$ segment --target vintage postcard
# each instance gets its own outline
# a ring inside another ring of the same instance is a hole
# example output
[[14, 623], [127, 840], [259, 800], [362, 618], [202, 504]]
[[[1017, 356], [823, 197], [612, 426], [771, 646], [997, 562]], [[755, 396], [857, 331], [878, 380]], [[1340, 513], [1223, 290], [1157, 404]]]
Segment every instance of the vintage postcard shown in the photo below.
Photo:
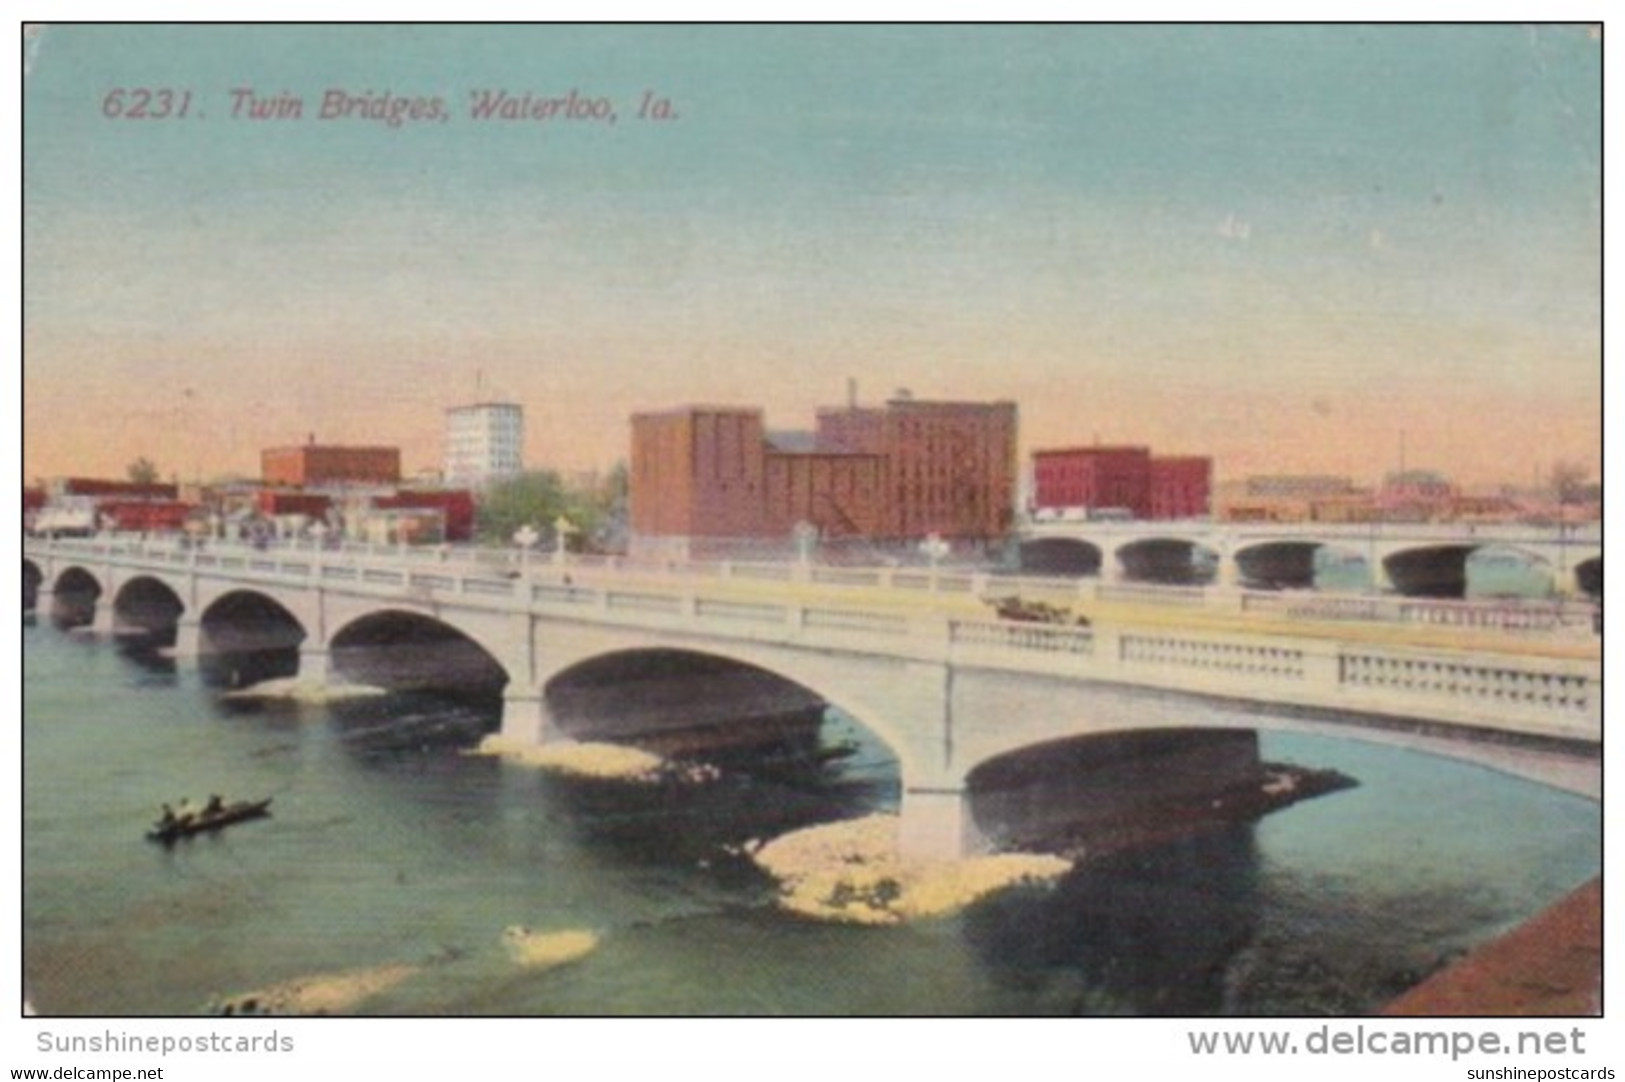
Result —
[[[24, 29], [21, 1003], [41, 1017], [193, 1019], [176, 1039], [275, 1055], [294, 1031], [225, 1016], [1039, 1016], [1389, 1019], [1282, 1031], [1295, 1052], [1407, 1052], [1396, 1016], [1546, 1017], [1546, 1023], [1461, 1030], [1492, 1065], [1585, 1066], [1585, 1018], [1601, 1012], [1601, 28], [1584, 25], [27, 25]], [[53, 1029], [41, 1053], [149, 1053], [138, 1028]], [[1228, 1034], [1192, 1023], [1190, 1055]]]

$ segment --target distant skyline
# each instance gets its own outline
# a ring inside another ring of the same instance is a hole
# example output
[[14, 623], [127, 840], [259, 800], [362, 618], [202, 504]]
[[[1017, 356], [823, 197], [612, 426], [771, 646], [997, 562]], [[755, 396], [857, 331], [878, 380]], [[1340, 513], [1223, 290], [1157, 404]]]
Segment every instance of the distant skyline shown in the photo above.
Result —
[[[1102, 441], [1214, 457], [1220, 481], [1271, 472], [1335, 473], [1370, 482], [1404, 462], [1467, 483], [1528, 482], [1562, 459], [1601, 473], [1601, 45], [1586, 26], [554, 27], [84, 27], [47, 28], [31, 45], [24, 99], [24, 476], [118, 475], [141, 455], [181, 478], [257, 473], [260, 449], [306, 441], [400, 445], [408, 472], [441, 464], [446, 407], [497, 397], [525, 406], [528, 466], [603, 469], [628, 453], [630, 413], [700, 402], [762, 406], [772, 429], [809, 427], [817, 407], [844, 403], [848, 377], [871, 404], [904, 386], [921, 398], [1011, 399], [1021, 408], [1021, 451]], [[471, 108], [501, 91], [532, 110], [548, 98], [607, 99], [617, 122], [472, 119]], [[328, 90], [343, 90], [352, 113], [388, 106], [382, 96], [443, 100], [429, 120], [319, 119]], [[141, 87], [190, 93], [185, 119], [112, 119]], [[304, 100], [300, 119], [232, 119], [252, 103]], [[638, 120], [646, 96], [677, 116]]]

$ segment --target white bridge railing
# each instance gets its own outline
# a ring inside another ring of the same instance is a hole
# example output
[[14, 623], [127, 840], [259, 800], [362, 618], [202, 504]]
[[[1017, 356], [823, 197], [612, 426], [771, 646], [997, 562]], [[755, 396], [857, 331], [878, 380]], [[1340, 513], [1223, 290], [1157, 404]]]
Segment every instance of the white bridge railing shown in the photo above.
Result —
[[[268, 549], [212, 541], [199, 550], [181, 548], [174, 542], [93, 539], [56, 541], [51, 544], [91, 544], [99, 551], [147, 555], [175, 562], [234, 569], [272, 567], [297, 572], [301, 562], [295, 555], [321, 562], [335, 578], [353, 574], [361, 561], [394, 567], [433, 566], [459, 570], [482, 569], [500, 577], [548, 570], [585, 576], [608, 575], [669, 580], [730, 580], [759, 583], [811, 583], [845, 589], [901, 590], [944, 595], [1033, 598], [1072, 604], [1113, 603], [1264, 613], [1288, 621], [1409, 624], [1522, 634], [1593, 634], [1599, 609], [1592, 601], [1520, 599], [1466, 600], [1173, 585], [1083, 578], [1001, 574], [957, 568], [893, 567], [852, 567], [730, 561], [632, 560], [626, 557], [570, 554], [562, 564], [555, 555], [459, 546], [391, 546], [348, 542], [278, 541]], [[333, 566], [341, 557], [353, 562]]]
[[[1601, 740], [1601, 664], [1595, 661], [1521, 654], [1420, 649], [1316, 637], [1270, 636], [1230, 630], [1159, 630], [1111, 626], [1071, 627], [996, 619], [962, 619], [865, 603], [861, 593], [836, 594], [809, 603], [788, 587], [781, 598], [729, 591], [719, 580], [738, 577], [733, 569], [705, 578], [658, 580], [603, 575], [579, 584], [557, 567], [544, 576], [480, 562], [349, 551], [193, 549], [125, 541], [28, 539], [23, 555], [45, 562], [49, 575], [73, 565], [251, 583], [273, 590], [320, 590], [374, 599], [381, 605], [427, 605], [454, 625], [457, 609], [510, 611], [653, 631], [902, 658], [1063, 678], [1105, 681], [1325, 710], [1387, 715], [1594, 743]], [[949, 590], [974, 589], [973, 576], [949, 576]]]

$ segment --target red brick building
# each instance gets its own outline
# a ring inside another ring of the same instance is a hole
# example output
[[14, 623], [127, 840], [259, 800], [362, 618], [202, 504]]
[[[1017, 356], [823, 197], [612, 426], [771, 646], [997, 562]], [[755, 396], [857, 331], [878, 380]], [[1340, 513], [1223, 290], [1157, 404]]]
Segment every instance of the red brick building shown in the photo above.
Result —
[[1153, 456], [1149, 448], [1141, 446], [1098, 446], [1042, 450], [1033, 452], [1034, 510], [1083, 509], [1092, 512], [1125, 512], [1134, 519], [1170, 519], [1205, 516], [1209, 513], [1212, 485], [1212, 459], [1198, 456]]
[[69, 497], [115, 498], [129, 500], [163, 500], [172, 501], [178, 499], [178, 487], [174, 484], [135, 482], [79, 477], [66, 477], [50, 482], [49, 491], [52, 496], [59, 499]]
[[1150, 493], [1151, 457], [1148, 447], [1098, 446], [1034, 451], [1033, 455], [1034, 469], [1034, 501], [1037, 508], [1084, 508], [1094, 511], [1108, 509], [1128, 511], [1134, 518], [1149, 518], [1151, 507]]
[[882, 536], [897, 540], [919, 538], [935, 532], [945, 538], [984, 541], [1004, 536], [1013, 524], [1016, 495], [1018, 413], [1013, 402], [976, 403], [917, 400], [901, 392], [882, 408], [848, 407], [820, 409], [817, 415], [817, 444], [821, 451], [877, 455], [885, 459], [889, 486]]
[[635, 414], [632, 419], [633, 438], [629, 480], [631, 529], [638, 535], [686, 537], [754, 537], [763, 534], [765, 487], [765, 443], [762, 412], [755, 409], [693, 407], [666, 412]]
[[439, 512], [442, 520], [442, 540], [449, 542], [463, 542], [472, 540], [474, 531], [475, 507], [472, 493], [467, 490], [402, 490], [393, 495], [374, 498], [371, 505], [378, 510], [422, 510]]
[[936, 403], [897, 399], [882, 409], [847, 408], [819, 411], [817, 431], [805, 451], [768, 438], [759, 408], [695, 407], [634, 415], [630, 479], [631, 527], [635, 542], [645, 551], [682, 545], [681, 538], [789, 540], [798, 523], [810, 523], [827, 539], [907, 540], [935, 532], [951, 538], [986, 540], [1003, 535], [1013, 521], [1016, 462], [1016, 414], [1014, 404]]
[[886, 462], [881, 456], [856, 454], [788, 452], [768, 451], [765, 460], [766, 499], [764, 506], [763, 530], [768, 537], [788, 537], [799, 523], [806, 522], [818, 527], [821, 537], [833, 539], [882, 537], [886, 521]]
[[175, 532], [182, 530], [196, 509], [195, 505], [173, 500], [131, 500], [110, 499], [99, 501], [97, 509], [98, 520], [102, 528], [120, 531], [151, 533]]
[[1150, 493], [1150, 518], [1161, 520], [1207, 517], [1211, 512], [1212, 478], [1212, 459], [1204, 456], [1169, 456], [1151, 458]]
[[262, 450], [262, 482], [268, 486], [311, 487], [342, 485], [396, 485], [401, 479], [401, 456], [398, 447], [344, 447], [310, 443], [305, 445]]
[[254, 494], [254, 503], [259, 514], [268, 517], [302, 515], [313, 520], [325, 519], [332, 505], [331, 499], [324, 495], [313, 493], [280, 491], [263, 488]]

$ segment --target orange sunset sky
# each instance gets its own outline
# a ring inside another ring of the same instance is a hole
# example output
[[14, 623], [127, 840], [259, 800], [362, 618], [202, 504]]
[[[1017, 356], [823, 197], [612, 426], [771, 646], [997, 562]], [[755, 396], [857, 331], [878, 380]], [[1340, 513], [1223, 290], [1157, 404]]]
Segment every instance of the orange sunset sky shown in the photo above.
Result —
[[[809, 426], [817, 406], [842, 403], [850, 377], [867, 403], [906, 386], [918, 397], [1015, 400], [1024, 450], [1104, 440], [1213, 456], [1220, 481], [1261, 472], [1335, 472], [1371, 482], [1400, 464], [1437, 469], [1468, 485], [1530, 481], [1561, 458], [1601, 471], [1601, 45], [1584, 27], [1447, 26], [703, 27], [68, 27], [48, 29], [30, 45], [25, 103], [24, 476], [119, 475], [140, 455], [180, 479], [256, 474], [261, 448], [305, 441], [399, 444], [408, 470], [439, 465], [445, 408], [486, 396], [524, 404], [531, 466], [604, 468], [626, 454], [630, 413], [694, 402], [763, 405], [771, 428]], [[489, 92], [606, 102], [615, 119], [477, 119], [472, 102]], [[320, 117], [333, 88], [362, 99], [439, 101], [427, 120]], [[127, 119], [118, 88], [170, 89], [171, 116]], [[298, 100], [299, 116], [253, 119], [247, 101]], [[671, 117], [638, 116], [645, 100], [669, 101]]]

